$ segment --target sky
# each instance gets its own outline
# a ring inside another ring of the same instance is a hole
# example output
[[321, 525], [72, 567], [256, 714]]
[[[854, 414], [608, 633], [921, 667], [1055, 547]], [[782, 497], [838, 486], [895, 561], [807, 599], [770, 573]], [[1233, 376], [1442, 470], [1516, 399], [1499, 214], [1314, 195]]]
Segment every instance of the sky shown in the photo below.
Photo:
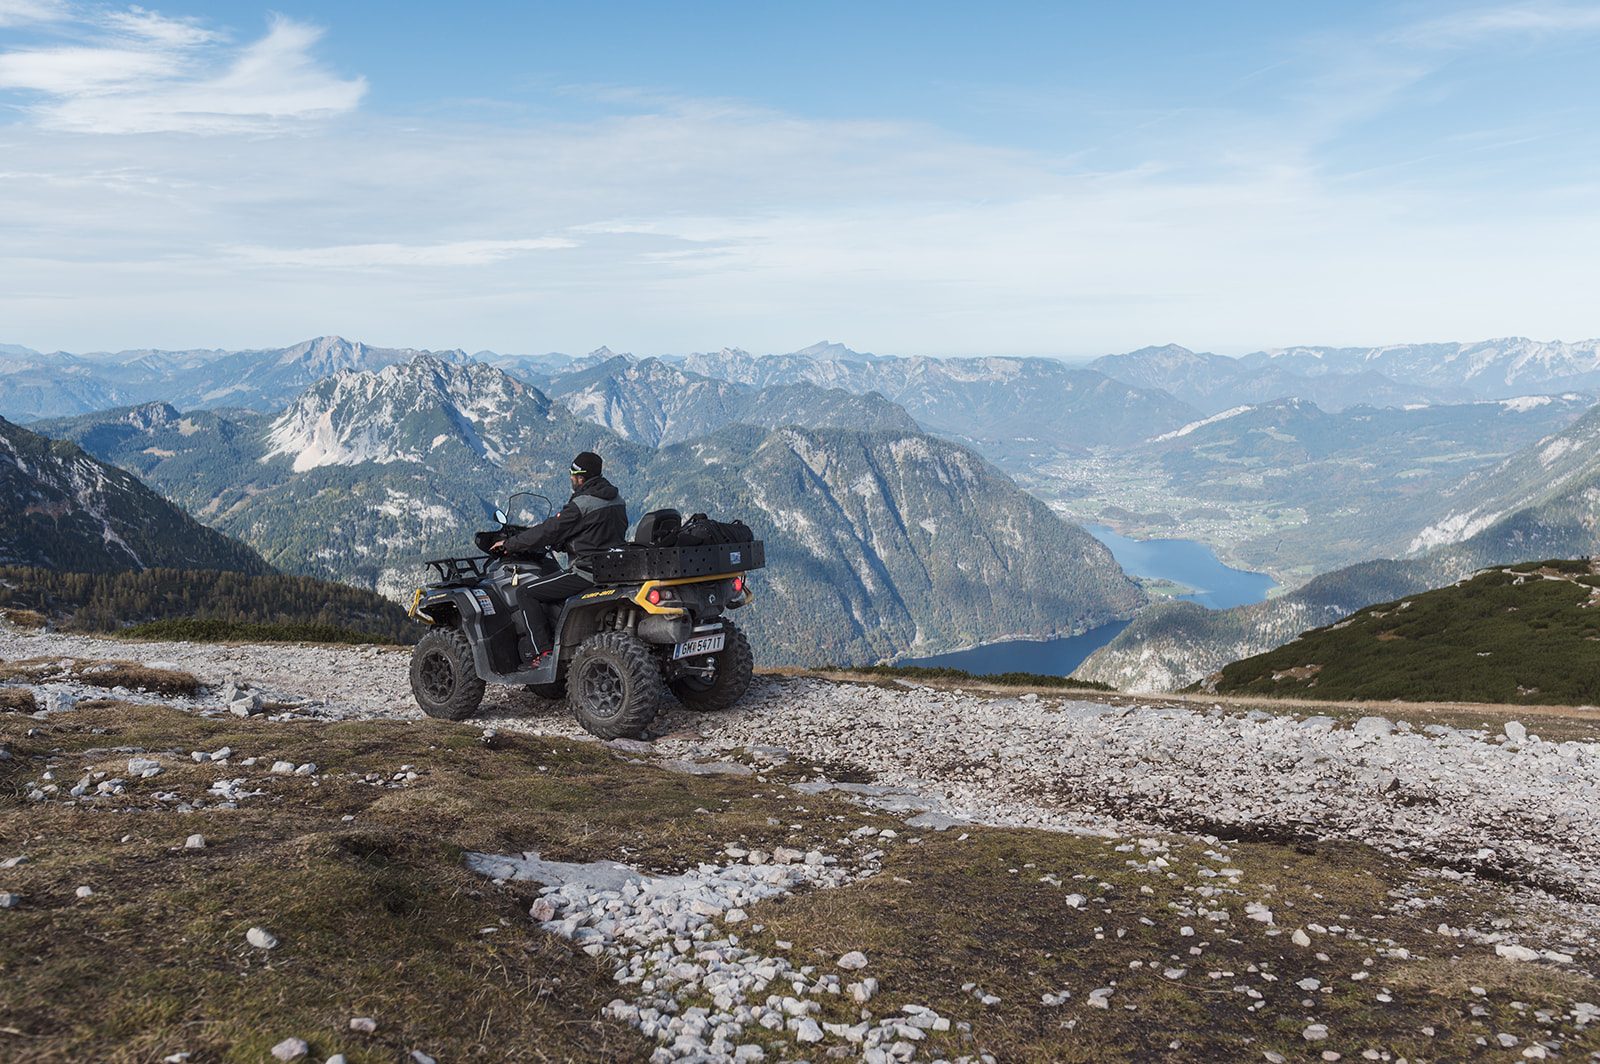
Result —
[[0, 0], [0, 341], [45, 350], [267, 348], [333, 333], [379, 346], [581, 354], [602, 345], [647, 356], [736, 347], [767, 355], [830, 340], [883, 355], [1037, 355], [1080, 360], [1167, 342], [1228, 355], [1301, 344], [1356, 346], [1519, 337], [1573, 341], [1600, 336], [1600, 3], [943, 3], [639, 3], [189, 2], [159, 8], [57, 0]]

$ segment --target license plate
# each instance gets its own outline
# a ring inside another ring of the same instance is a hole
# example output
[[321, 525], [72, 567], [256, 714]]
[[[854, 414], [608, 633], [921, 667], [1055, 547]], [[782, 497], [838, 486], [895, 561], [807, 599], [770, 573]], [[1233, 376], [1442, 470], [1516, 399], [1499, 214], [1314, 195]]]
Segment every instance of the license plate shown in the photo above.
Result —
[[725, 633], [717, 633], [682, 642], [676, 645], [672, 656], [674, 660], [722, 651], [725, 644]]

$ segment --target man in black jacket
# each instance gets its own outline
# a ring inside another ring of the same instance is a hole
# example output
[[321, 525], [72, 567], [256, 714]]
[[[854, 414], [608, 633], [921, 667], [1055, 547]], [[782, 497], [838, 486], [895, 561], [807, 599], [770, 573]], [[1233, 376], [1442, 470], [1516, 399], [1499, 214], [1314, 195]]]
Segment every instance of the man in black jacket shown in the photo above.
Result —
[[[516, 555], [550, 547], [566, 552], [573, 567], [581, 565], [589, 556], [623, 544], [629, 523], [625, 503], [616, 487], [603, 477], [601, 457], [587, 450], [577, 455], [570, 466], [572, 495], [562, 509], [538, 525], [494, 543], [490, 550]], [[531, 668], [552, 645], [551, 619], [544, 603], [564, 601], [591, 578], [571, 569], [521, 585], [520, 602], [534, 649], [528, 664]]]
[[629, 524], [625, 504], [616, 487], [602, 476], [602, 460], [596, 453], [585, 451], [575, 457], [571, 466], [572, 495], [561, 510], [538, 525], [495, 543], [491, 549], [510, 554], [525, 553], [552, 546], [568, 554], [575, 566], [591, 555], [622, 544]]

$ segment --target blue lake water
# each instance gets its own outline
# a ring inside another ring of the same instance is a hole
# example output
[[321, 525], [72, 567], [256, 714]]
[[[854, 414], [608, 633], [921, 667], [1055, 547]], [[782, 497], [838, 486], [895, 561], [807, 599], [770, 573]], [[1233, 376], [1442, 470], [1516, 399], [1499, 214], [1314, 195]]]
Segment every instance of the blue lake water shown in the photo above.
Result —
[[1019, 672], [1058, 676], [1067, 676], [1094, 651], [1107, 644], [1130, 623], [1118, 621], [1091, 630], [1078, 636], [1036, 641], [1021, 640], [1002, 642], [926, 658], [903, 660], [899, 664], [960, 669], [977, 675]]
[[[1171, 581], [1195, 590], [1180, 597], [1216, 610], [1261, 601], [1274, 586], [1274, 581], [1264, 574], [1233, 569], [1222, 564], [1211, 548], [1194, 541], [1167, 539], [1140, 541], [1118, 535], [1104, 526], [1084, 526], [1106, 545], [1126, 573]], [[1107, 644], [1126, 627], [1128, 622], [1113, 622], [1077, 636], [1039, 641], [1008, 641], [926, 658], [902, 660], [901, 664], [961, 669], [974, 674], [1021, 672], [1060, 676], [1069, 675], [1094, 651]]]
[[1108, 547], [1125, 572], [1143, 577], [1168, 580], [1194, 589], [1194, 593], [1178, 597], [1215, 609], [1225, 609], [1264, 600], [1275, 584], [1272, 578], [1262, 573], [1234, 569], [1223, 565], [1211, 548], [1198, 542], [1176, 539], [1136, 540], [1119, 535], [1102, 526], [1084, 526], [1088, 531]]

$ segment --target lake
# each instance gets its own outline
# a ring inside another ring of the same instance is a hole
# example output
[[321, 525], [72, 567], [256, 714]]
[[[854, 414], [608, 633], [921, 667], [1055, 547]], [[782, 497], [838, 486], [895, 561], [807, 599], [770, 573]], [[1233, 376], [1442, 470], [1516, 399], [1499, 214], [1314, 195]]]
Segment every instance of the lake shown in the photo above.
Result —
[[[1210, 547], [1194, 541], [1174, 539], [1136, 540], [1119, 535], [1104, 526], [1084, 526], [1095, 537], [1105, 543], [1124, 570], [1131, 575], [1168, 580], [1195, 590], [1179, 597], [1217, 610], [1264, 600], [1276, 583], [1267, 575], [1225, 567]], [[975, 674], [1022, 672], [1066, 677], [1094, 651], [1108, 643], [1128, 625], [1126, 621], [1110, 623], [1077, 636], [1047, 640], [1015, 640], [924, 658], [900, 660], [899, 664], [960, 669]]]
[[1122, 536], [1103, 526], [1083, 526], [1108, 547], [1125, 572], [1147, 578], [1164, 579], [1194, 589], [1194, 593], [1177, 597], [1215, 609], [1225, 609], [1264, 600], [1276, 582], [1265, 574], [1225, 567], [1210, 547], [1198, 542], [1178, 539], [1154, 539], [1141, 541]]

